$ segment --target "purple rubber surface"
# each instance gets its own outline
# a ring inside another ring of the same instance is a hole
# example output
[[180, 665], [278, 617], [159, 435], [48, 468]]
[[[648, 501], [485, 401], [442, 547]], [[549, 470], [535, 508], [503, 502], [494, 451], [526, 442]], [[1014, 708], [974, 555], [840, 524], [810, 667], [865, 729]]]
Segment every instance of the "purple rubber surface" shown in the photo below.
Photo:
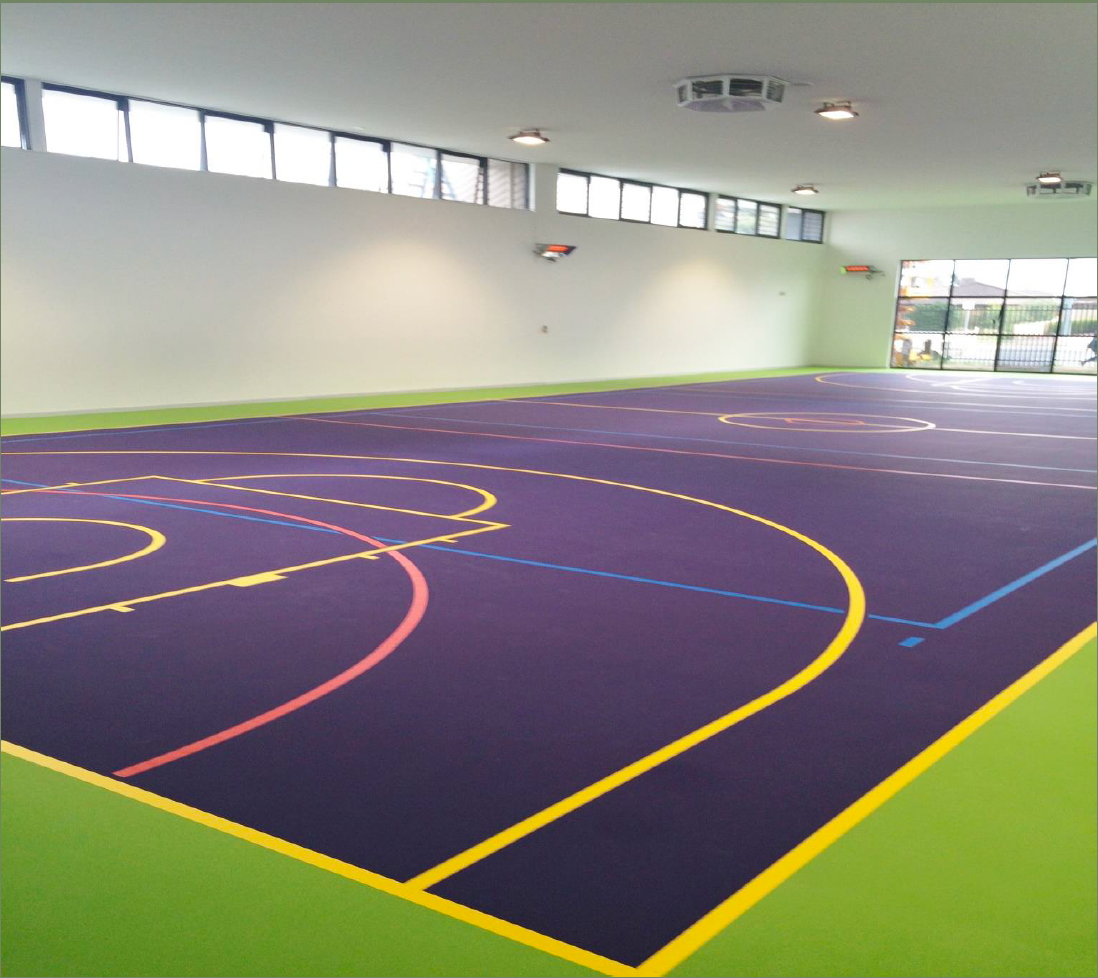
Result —
[[[162, 550], [113, 567], [2, 585], [4, 625], [361, 552], [361, 540], [296, 520], [316, 520], [388, 542], [426, 539], [474, 527], [442, 517], [480, 504], [477, 493], [420, 479], [458, 482], [494, 493], [497, 505], [475, 517], [508, 527], [403, 551], [426, 577], [431, 594], [423, 621], [399, 647], [364, 675], [279, 721], [129, 779], [137, 785], [393, 878], [406, 880], [776, 686], [817, 657], [841, 626], [847, 593], [838, 572], [812, 548], [749, 518], [653, 492], [476, 465], [584, 476], [710, 500], [791, 527], [838, 553], [863, 583], [870, 616], [837, 664], [790, 697], [433, 887], [438, 894], [631, 965], [644, 959], [1094, 620], [1095, 389], [1088, 379], [986, 377], [957, 389], [898, 374], [786, 378], [246, 422], [4, 438], [4, 490], [121, 479], [71, 492], [5, 494], [4, 517], [109, 520], [147, 526], [167, 536]], [[411, 580], [393, 558], [330, 563], [250, 586], [219, 586], [4, 632], [3, 737], [106, 775], [243, 721], [330, 679], [377, 647], [409, 610]], [[139, 532], [101, 524], [6, 522], [2, 539], [5, 578], [118, 557], [148, 542]], [[887, 415], [937, 425], [917, 432], [867, 431]], [[209, 479], [270, 490], [270, 494], [185, 481]], [[284, 491], [366, 504], [357, 506], [283, 496]], [[195, 501], [154, 506], [125, 494]], [[818, 430], [840, 416], [851, 430]]]

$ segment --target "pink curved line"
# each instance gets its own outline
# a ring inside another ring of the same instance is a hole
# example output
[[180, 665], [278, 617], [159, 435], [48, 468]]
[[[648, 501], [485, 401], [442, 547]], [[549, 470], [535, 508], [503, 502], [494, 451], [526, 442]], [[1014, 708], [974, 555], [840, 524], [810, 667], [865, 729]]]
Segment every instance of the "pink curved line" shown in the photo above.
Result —
[[[116, 777], [127, 778], [172, 762], [234, 738], [287, 715], [319, 699], [352, 681], [386, 658], [411, 634], [423, 618], [430, 595], [425, 578], [417, 566], [400, 551], [390, 550], [389, 555], [402, 567], [412, 583], [413, 593], [409, 608], [401, 622], [374, 650], [350, 667], [317, 686], [273, 708], [235, 725], [175, 749], [113, 772]], [[379, 548], [384, 546], [381, 542], [343, 527], [299, 516], [233, 504], [145, 495], [63, 490], [55, 490], [56, 494], [107, 495], [118, 497], [213, 506], [285, 518], [339, 532]]]

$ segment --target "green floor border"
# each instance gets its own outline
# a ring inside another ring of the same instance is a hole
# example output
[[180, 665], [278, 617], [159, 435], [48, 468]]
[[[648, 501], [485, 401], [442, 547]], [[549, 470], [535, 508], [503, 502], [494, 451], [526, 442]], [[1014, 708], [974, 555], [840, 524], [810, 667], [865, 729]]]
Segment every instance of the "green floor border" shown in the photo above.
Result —
[[14, 435], [62, 432], [104, 428], [141, 427], [155, 425], [359, 410], [584, 393], [723, 381], [833, 372], [875, 372], [869, 368], [796, 367], [568, 383], [312, 398], [240, 403], [4, 418], [0, 422], [0, 435]]
[[[1091, 643], [680, 966], [673, 975], [1030, 975], [1096, 975], [1095, 730], [1095, 645]], [[368, 888], [12, 757], [2, 757], [2, 865], [0, 957], [5, 975], [544, 975], [582, 975], [586, 970]], [[556, 394], [846, 370], [842, 368], [806, 368], [592, 383], [13, 419], [3, 421], [3, 434], [24, 434]]]
[[[1093, 641], [671, 973], [678, 976], [1020, 975], [1078, 976], [1095, 975], [1095, 740], [1095, 645]], [[1, 763], [4, 886], [1, 891], [3, 972], [7, 976], [100, 975], [564, 976], [590, 973], [577, 966], [256, 846], [4, 754]]]
[[[465, 402], [625, 390], [686, 384], [830, 373], [890, 373], [893, 368], [811, 366], [761, 369], [581, 382], [429, 391], [318, 397], [267, 401], [28, 416], [0, 417], [0, 435], [44, 434], [107, 428], [144, 427], [156, 425], [241, 419]], [[1034, 377], [1033, 372], [983, 371], [987, 376]], [[1065, 374], [1047, 376], [1082, 376]]]

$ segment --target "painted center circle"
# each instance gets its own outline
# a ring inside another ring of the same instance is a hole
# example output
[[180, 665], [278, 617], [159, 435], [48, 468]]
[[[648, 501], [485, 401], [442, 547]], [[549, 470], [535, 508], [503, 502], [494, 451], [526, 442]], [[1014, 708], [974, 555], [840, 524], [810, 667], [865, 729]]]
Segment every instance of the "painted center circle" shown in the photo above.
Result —
[[807, 432], [856, 434], [875, 434], [920, 431], [934, 428], [935, 424], [920, 419], [870, 414], [808, 411], [804, 412], [760, 412], [723, 415], [719, 419], [722, 423], [740, 426], [770, 430], [787, 430]]

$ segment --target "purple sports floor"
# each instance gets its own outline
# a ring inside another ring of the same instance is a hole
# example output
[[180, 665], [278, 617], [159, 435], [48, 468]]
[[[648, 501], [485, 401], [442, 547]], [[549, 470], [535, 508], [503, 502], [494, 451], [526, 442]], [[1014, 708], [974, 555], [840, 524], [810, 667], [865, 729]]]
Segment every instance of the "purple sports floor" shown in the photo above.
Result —
[[1095, 385], [1092, 379], [900, 372], [809, 375], [604, 393], [3, 439], [3, 735], [6, 741], [124, 781], [632, 966], [646, 959], [1095, 620]]

